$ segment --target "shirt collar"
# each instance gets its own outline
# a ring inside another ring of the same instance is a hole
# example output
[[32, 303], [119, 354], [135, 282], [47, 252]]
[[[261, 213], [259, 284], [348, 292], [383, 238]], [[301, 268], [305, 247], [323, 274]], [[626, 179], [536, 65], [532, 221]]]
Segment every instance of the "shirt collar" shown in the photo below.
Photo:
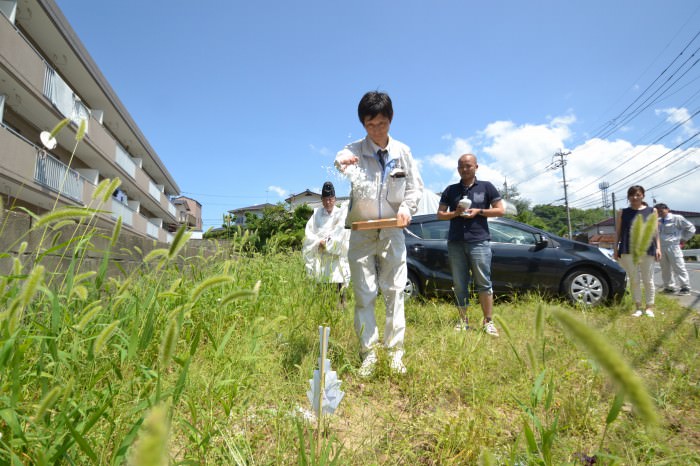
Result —
[[389, 154], [389, 158], [391, 158], [391, 148], [393, 139], [392, 139], [390, 135], [388, 137], [388, 142], [386, 147], [382, 148], [375, 144], [369, 136], [366, 137], [366, 139], [369, 144], [370, 149], [372, 154], [376, 154], [378, 150], [382, 149], [387, 150]]
[[471, 184], [472, 185], [466, 186], [463, 184], [461, 179], [460, 178], [459, 184], [461, 187], [467, 189], [472, 188], [472, 187], [477, 185], [478, 184], [478, 180], [475, 176], [473, 183]]

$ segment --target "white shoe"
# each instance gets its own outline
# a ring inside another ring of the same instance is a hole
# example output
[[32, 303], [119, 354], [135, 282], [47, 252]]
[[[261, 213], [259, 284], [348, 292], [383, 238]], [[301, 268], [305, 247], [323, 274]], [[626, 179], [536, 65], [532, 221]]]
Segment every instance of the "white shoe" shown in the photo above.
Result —
[[391, 357], [390, 367], [391, 371], [397, 374], [404, 374], [408, 371], [402, 361], [402, 352], [397, 352]]
[[650, 317], [654, 317], [654, 312], [650, 309], [646, 309], [644, 312], [646, 316]]
[[460, 331], [468, 331], [469, 329], [469, 327], [468, 322], [464, 321], [461, 321], [455, 325], [454, 330], [459, 332]]
[[376, 364], [378, 360], [377, 355], [375, 351], [370, 351], [365, 357], [363, 361], [361, 366], [358, 371], [358, 375], [363, 378], [368, 378], [373, 374]]
[[643, 315], [645, 313], [641, 310], [637, 310], [631, 315], [634, 317], [639, 317]]
[[494, 321], [489, 321], [484, 324], [484, 331], [488, 334], [495, 337], [499, 337], [499, 335], [498, 331], [493, 322]]

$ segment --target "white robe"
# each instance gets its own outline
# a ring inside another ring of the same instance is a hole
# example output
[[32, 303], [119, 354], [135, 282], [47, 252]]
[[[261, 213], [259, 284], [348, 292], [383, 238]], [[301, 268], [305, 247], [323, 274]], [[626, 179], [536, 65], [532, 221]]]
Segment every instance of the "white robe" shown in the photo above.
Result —
[[[347, 212], [346, 206], [339, 207], [335, 206], [330, 214], [322, 207], [316, 208], [312, 216], [307, 223], [305, 231], [305, 236], [302, 249], [306, 271], [312, 277], [321, 282], [348, 284], [350, 279], [350, 272], [347, 258], [350, 230], [345, 228], [345, 223]], [[320, 240], [326, 240], [324, 251], [319, 249]]]

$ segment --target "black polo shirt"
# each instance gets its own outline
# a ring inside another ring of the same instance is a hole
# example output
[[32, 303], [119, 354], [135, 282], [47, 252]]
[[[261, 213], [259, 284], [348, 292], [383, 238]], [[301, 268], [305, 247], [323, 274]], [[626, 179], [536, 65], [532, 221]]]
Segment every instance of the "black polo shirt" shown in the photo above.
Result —
[[[465, 197], [469, 198], [472, 202], [471, 209], [485, 209], [490, 208], [493, 203], [501, 200], [501, 196], [493, 184], [487, 181], [480, 181], [476, 179], [470, 187], [465, 187], [461, 182], [448, 186], [441, 195], [440, 204], [448, 206], [448, 211], [455, 211], [460, 200]], [[456, 217], [450, 220], [450, 226], [448, 236], [448, 240], [452, 240], [471, 242], [477, 242], [490, 240], [490, 235], [487, 218], [481, 215], [478, 215], [472, 219], [468, 219], [463, 217]]]

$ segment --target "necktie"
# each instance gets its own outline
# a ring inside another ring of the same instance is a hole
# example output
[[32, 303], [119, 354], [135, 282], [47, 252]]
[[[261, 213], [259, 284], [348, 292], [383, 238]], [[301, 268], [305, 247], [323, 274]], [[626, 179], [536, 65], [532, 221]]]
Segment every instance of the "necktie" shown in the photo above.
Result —
[[387, 150], [379, 149], [377, 153], [380, 164], [381, 164], [382, 170], [384, 170], [386, 163], [386, 156], [388, 155], [388, 151]]

